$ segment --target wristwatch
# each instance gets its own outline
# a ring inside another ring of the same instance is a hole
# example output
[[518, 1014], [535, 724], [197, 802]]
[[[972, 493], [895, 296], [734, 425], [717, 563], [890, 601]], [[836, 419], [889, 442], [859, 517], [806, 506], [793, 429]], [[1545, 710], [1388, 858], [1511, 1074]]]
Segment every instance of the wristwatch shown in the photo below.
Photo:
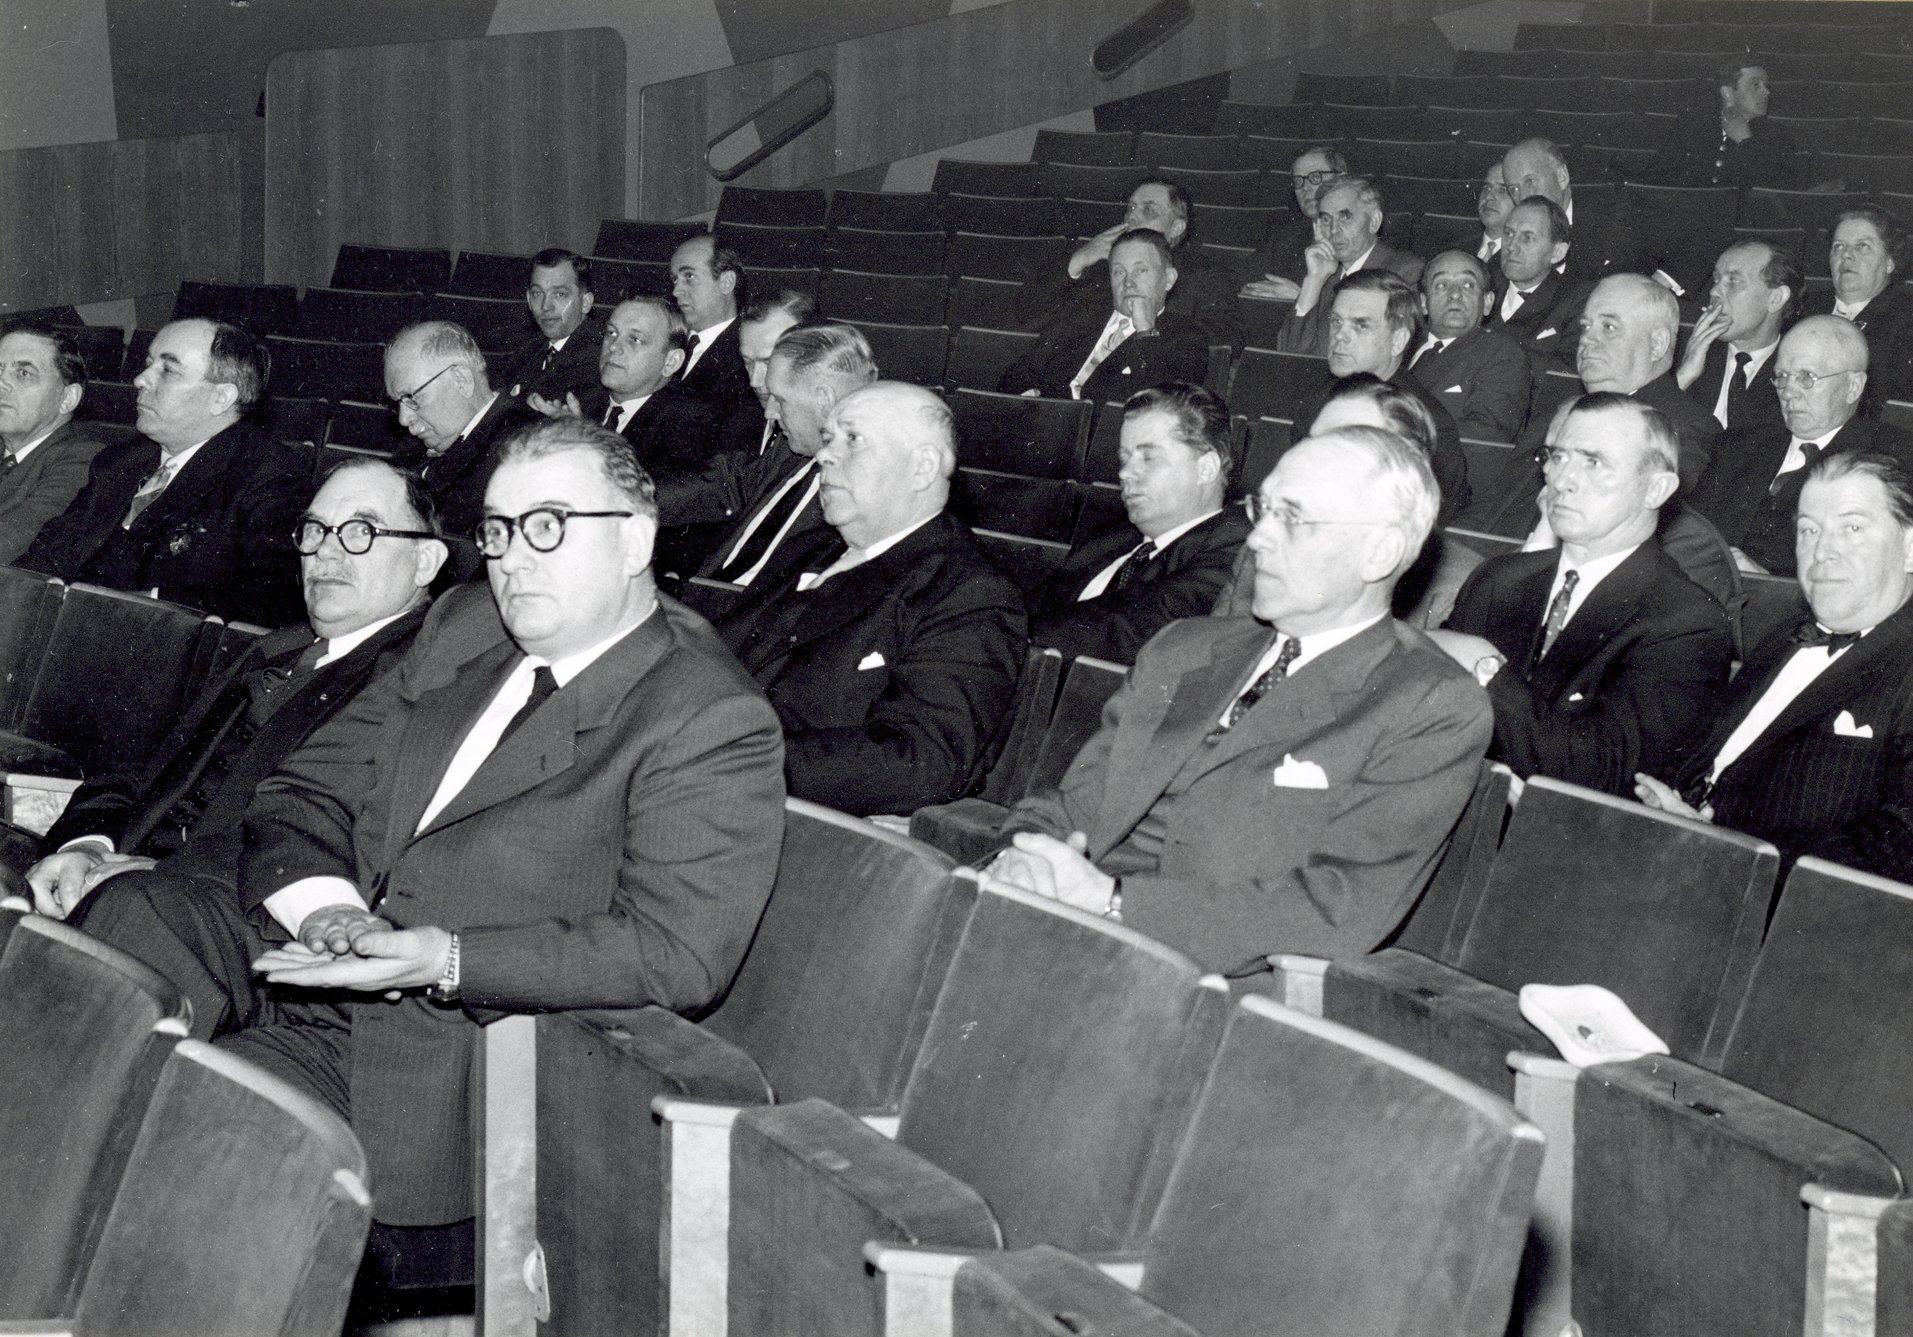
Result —
[[1507, 662], [1504, 656], [1497, 653], [1483, 656], [1473, 665], [1473, 673], [1479, 685], [1485, 688]]
[[427, 990], [427, 995], [432, 1001], [445, 1004], [456, 1003], [459, 997], [460, 975], [460, 936], [455, 932], [452, 934], [445, 968], [440, 976]]

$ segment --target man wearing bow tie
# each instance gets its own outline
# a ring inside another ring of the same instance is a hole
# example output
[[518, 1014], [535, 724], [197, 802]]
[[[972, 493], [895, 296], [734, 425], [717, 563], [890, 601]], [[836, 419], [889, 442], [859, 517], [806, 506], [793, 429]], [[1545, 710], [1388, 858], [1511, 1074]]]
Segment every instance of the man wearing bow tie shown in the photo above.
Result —
[[1794, 627], [1783, 627], [1750, 652], [1704, 745], [1665, 782], [1646, 774], [1636, 776], [1638, 798], [1652, 806], [1728, 826], [1774, 842], [1788, 861], [1809, 854], [1903, 881], [1913, 872], [1913, 675], [1906, 672], [1913, 644], [1913, 471], [1893, 455], [1855, 450], [1823, 457], [1811, 470], [1799, 496], [1796, 537], [1799, 579], [1811, 616]]
[[1004, 827], [1012, 845], [989, 864], [989, 874], [1093, 913], [1108, 914], [1215, 967], [1256, 969], [1255, 958], [1279, 951], [1345, 957], [1375, 950], [1407, 915], [1467, 798], [1492, 731], [1488, 701], [1469, 674], [1388, 613], [1394, 585], [1419, 551], [1435, 519], [1437, 486], [1422, 450], [1388, 431], [1351, 426], [1304, 440], [1286, 453], [1256, 493], [1248, 547], [1255, 561], [1254, 618], [1192, 618], [1173, 623], [1151, 640], [1060, 784], [1020, 803]]

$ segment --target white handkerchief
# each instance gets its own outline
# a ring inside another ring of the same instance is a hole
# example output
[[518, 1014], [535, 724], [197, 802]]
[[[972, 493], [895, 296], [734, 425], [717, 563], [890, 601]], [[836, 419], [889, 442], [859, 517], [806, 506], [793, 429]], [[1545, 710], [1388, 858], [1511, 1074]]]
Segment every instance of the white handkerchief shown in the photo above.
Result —
[[1559, 333], [1558, 328], [1554, 327], [1549, 327], [1539, 332], [1535, 337], [1537, 340], [1552, 337]]
[[1560, 986], [1526, 984], [1519, 990], [1518, 1001], [1521, 1014], [1553, 1043], [1566, 1061], [1581, 1069], [1596, 1063], [1629, 1061], [1650, 1054], [1668, 1054], [1666, 1043], [1643, 1024], [1615, 993], [1596, 985]]
[[1832, 730], [1836, 736], [1861, 738], [1871, 738], [1875, 735], [1870, 725], [1861, 725], [1856, 722], [1850, 711], [1842, 710], [1836, 717]]
[[1568, 699], [1569, 703], [1579, 702], [1585, 699], [1583, 693], [1577, 692], [1571, 694]]
[[1294, 759], [1291, 755], [1285, 754], [1283, 762], [1273, 770], [1273, 783], [1277, 787], [1312, 789], [1328, 789], [1328, 779], [1321, 766], [1311, 761]]
[[1460, 394], [1465, 393], [1463, 385], [1458, 384], [1445, 388], [1441, 393], [1446, 394]]
[[881, 652], [873, 651], [862, 658], [857, 666], [858, 671], [864, 671], [884, 667], [886, 662]]

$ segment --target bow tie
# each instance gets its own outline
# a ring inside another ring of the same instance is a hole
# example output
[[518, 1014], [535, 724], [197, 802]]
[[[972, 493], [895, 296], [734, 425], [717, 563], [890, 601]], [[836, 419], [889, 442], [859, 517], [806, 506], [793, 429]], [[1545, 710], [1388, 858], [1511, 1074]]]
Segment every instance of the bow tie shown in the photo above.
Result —
[[1795, 633], [1794, 640], [1797, 645], [1804, 647], [1822, 646], [1827, 648], [1830, 656], [1836, 654], [1860, 640], [1862, 633], [1831, 633], [1816, 622], [1809, 621]]

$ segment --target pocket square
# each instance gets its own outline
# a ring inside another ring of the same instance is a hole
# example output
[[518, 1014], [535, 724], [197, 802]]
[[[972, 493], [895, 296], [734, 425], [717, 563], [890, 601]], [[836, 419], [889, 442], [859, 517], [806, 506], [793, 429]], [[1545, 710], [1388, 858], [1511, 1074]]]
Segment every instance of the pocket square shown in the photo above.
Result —
[[1538, 340], [1556, 336], [1559, 332], [1558, 328], [1554, 327], [1549, 327], [1539, 332], [1535, 337]]
[[1444, 394], [1461, 394], [1465, 393], [1464, 386], [1457, 384], [1440, 391]]
[[1328, 778], [1321, 766], [1311, 761], [1294, 759], [1291, 755], [1285, 754], [1283, 761], [1272, 773], [1273, 783], [1277, 787], [1324, 790], [1328, 788]]
[[1584, 693], [1576, 692], [1571, 694], [1567, 701], [1570, 703], [1576, 703], [1585, 700]]
[[1858, 724], [1849, 710], [1842, 710], [1836, 717], [1833, 726], [1833, 731], [1836, 736], [1871, 739], [1875, 735], [1871, 726]]
[[857, 665], [858, 672], [884, 667], [887, 662], [881, 652], [873, 651], [863, 657]]

